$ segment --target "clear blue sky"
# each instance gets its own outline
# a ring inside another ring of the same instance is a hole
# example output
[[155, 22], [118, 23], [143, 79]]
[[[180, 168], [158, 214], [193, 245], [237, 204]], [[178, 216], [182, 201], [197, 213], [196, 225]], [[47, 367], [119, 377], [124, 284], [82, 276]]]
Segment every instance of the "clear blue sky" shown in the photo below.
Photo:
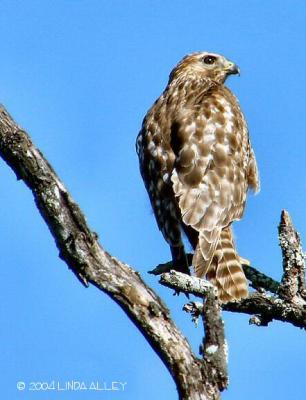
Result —
[[[202, 327], [195, 328], [181, 310], [185, 297], [173, 298], [172, 292], [158, 286], [157, 279], [145, 273], [158, 263], [169, 260], [169, 251], [157, 229], [139, 173], [134, 144], [144, 114], [165, 86], [169, 72], [181, 57], [190, 52], [204, 50], [222, 53], [240, 66], [242, 77], [232, 77], [228, 83], [239, 99], [247, 118], [261, 173], [262, 189], [258, 196], [250, 198], [244, 220], [235, 225], [236, 239], [240, 253], [263, 271], [278, 279], [281, 275], [281, 258], [277, 240], [277, 227], [281, 210], [288, 209], [306, 245], [306, 138], [306, 5], [303, 1], [207, 0], [203, 1], [85, 0], [22, 1], [2, 0], [0, 6], [1, 61], [0, 68], [0, 100], [48, 158], [86, 214], [90, 225], [100, 236], [101, 243], [110, 252], [137, 269], [145, 279], [167, 302], [175, 319], [197, 352], [202, 336]], [[1, 346], [1, 399], [103, 399], [130, 400], [177, 399], [175, 387], [164, 366], [118, 306], [93, 287], [85, 290], [59, 258], [54, 242], [34, 205], [31, 193], [1, 160], [0, 164], [1, 316], [0, 342]], [[229, 345], [230, 389], [222, 396], [225, 400], [250, 399], [305, 399], [305, 333], [291, 326], [276, 322], [266, 329], [248, 325], [248, 315], [224, 314]], [[110, 382], [115, 381], [127, 382], [124, 392], [18, 392], [16, 381], [54, 381], [62, 383], [69, 380]]]

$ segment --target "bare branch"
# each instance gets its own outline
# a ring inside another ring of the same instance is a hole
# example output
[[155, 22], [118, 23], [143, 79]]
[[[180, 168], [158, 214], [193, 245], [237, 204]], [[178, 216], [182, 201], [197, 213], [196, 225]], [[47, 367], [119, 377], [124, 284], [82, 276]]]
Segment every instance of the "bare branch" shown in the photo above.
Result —
[[283, 210], [281, 214], [281, 220], [279, 226], [279, 240], [282, 251], [283, 259], [283, 268], [284, 272], [279, 290], [279, 296], [289, 301], [294, 301], [300, 297], [306, 299], [304, 276], [305, 272], [304, 254], [301, 247], [300, 238], [292, 223], [291, 219], [287, 211]]
[[194, 355], [188, 342], [180, 332], [170, 317], [169, 311], [158, 296], [144, 283], [138, 273], [103, 250], [97, 241], [97, 235], [90, 230], [78, 205], [74, 202], [69, 193], [41, 152], [34, 146], [29, 137], [13, 120], [3, 107], [0, 107], [0, 155], [14, 171], [19, 179], [22, 179], [31, 190], [38, 208], [53, 236], [62, 258], [86, 287], [90, 282], [117, 302], [146, 338], [152, 347], [160, 357], [170, 372], [177, 386], [180, 399], [209, 400], [219, 396], [214, 386], [204, 372], [203, 362]]
[[[204, 361], [196, 357], [187, 341], [171, 319], [169, 311], [160, 298], [144, 283], [139, 274], [130, 267], [109, 254], [98, 243], [96, 234], [91, 231], [82, 212], [41, 152], [34, 146], [29, 137], [13, 120], [4, 108], [0, 105], [0, 155], [14, 171], [18, 179], [22, 179], [31, 190], [38, 208], [56, 242], [61, 257], [86, 288], [91, 283], [111, 297], [124, 311], [142, 333], [167, 367], [176, 384], [180, 399], [201, 400], [219, 399], [219, 393], [227, 384], [226, 359], [226, 346], [219, 306], [213, 295], [214, 289], [210, 283], [204, 280], [171, 271], [172, 263], [161, 264], [150, 273], [161, 274], [161, 283], [176, 290], [206, 298], [203, 306], [204, 322], [206, 333], [204, 344]], [[304, 263], [298, 235], [290, 225], [287, 218], [280, 229], [280, 237], [284, 258], [284, 274], [280, 289], [278, 283], [250, 266], [243, 266], [247, 276], [257, 290], [261, 288], [274, 292], [278, 291], [282, 298], [273, 297], [258, 293], [252, 293], [247, 299], [222, 305], [223, 310], [252, 314], [251, 322], [260, 325], [266, 325], [274, 319], [290, 323], [301, 328], [306, 328], [305, 290], [304, 285]], [[293, 242], [294, 251], [289, 250]]]
[[[288, 302], [277, 297], [259, 293], [250, 293], [249, 297], [236, 302], [227, 303], [222, 305], [222, 308], [227, 311], [243, 313], [260, 316], [261, 320], [265, 321], [259, 325], [266, 325], [273, 320], [277, 320], [290, 323], [298, 327], [306, 329], [306, 310], [305, 303], [302, 299], [299, 303]], [[210, 287], [210, 283], [202, 279], [185, 275], [176, 271], [170, 271], [172, 272], [161, 275], [161, 283], [178, 291], [188, 291], [196, 296], [201, 298], [209, 292]]]
[[168, 273], [163, 273], [160, 277], [160, 283], [165, 286], [185, 293], [192, 294], [202, 297], [206, 295], [215, 288], [209, 281], [182, 273], [174, 270], [172, 270]]
[[306, 329], [306, 308], [303, 303], [299, 304], [291, 303], [285, 301], [279, 298], [258, 293], [251, 293], [249, 297], [238, 302], [232, 302], [223, 305], [223, 310], [242, 313], [260, 316], [261, 320], [265, 322], [259, 325], [266, 326], [271, 320], [276, 320], [289, 323], [300, 328]]
[[[268, 276], [259, 271], [255, 268], [249, 265], [244, 264], [242, 266], [246, 276], [248, 280], [252, 283], [252, 287], [257, 290], [265, 289], [277, 295], [280, 283]], [[159, 275], [170, 271], [173, 267], [172, 263], [171, 261], [159, 264], [152, 270], [148, 273], [155, 275]], [[189, 266], [193, 265], [192, 264], [192, 260], [193, 254], [187, 254], [187, 258]]]
[[190, 302], [184, 305], [183, 310], [191, 314], [192, 316], [192, 321], [197, 324], [200, 316], [202, 316], [203, 320], [205, 335], [200, 351], [203, 356], [205, 369], [205, 373], [213, 379], [218, 390], [222, 391], [227, 387], [228, 383], [227, 363], [228, 361], [228, 349], [224, 331], [224, 322], [221, 316], [221, 308], [217, 296], [217, 291], [215, 287], [208, 287], [207, 293], [202, 303], [196, 302]]
[[279, 286], [279, 282], [275, 281], [275, 280], [259, 271], [255, 268], [249, 265], [242, 265], [244, 271], [247, 279], [252, 283], [252, 287], [257, 290], [265, 289], [266, 290], [276, 294], [278, 293]]
[[203, 342], [203, 353], [205, 369], [214, 379], [219, 390], [222, 391], [228, 386], [228, 374], [227, 369], [228, 353], [228, 349], [224, 331], [224, 323], [221, 316], [221, 308], [217, 298], [217, 292], [214, 287], [214, 290], [210, 290], [206, 296], [203, 303], [203, 319], [205, 335]]

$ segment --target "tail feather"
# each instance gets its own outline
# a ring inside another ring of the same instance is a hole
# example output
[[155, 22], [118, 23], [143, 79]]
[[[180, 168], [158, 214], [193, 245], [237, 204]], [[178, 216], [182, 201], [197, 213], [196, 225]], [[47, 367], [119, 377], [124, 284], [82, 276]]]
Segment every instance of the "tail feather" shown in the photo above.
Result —
[[196, 252], [194, 259], [198, 264], [196, 267], [196, 271], [204, 272], [206, 278], [212, 282], [217, 287], [219, 299], [223, 302], [238, 300], [248, 296], [248, 289], [247, 281], [240, 263], [240, 259], [235, 249], [233, 241], [231, 228], [227, 227], [222, 230], [216, 244], [211, 260], [208, 262]]
[[206, 274], [208, 270], [217, 246], [220, 233], [220, 229], [214, 229], [211, 231], [203, 231], [199, 233], [198, 244], [193, 257], [193, 264], [195, 271], [197, 277], [202, 277]]

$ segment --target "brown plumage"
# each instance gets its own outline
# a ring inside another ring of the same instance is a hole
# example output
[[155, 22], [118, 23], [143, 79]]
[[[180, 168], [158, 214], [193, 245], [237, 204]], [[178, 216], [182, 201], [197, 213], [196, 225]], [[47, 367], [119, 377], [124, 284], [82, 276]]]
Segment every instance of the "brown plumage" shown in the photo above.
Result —
[[137, 152], [139, 157], [141, 174], [148, 192], [158, 225], [171, 249], [174, 267], [178, 270], [189, 273], [185, 252], [181, 237], [181, 230], [185, 233], [194, 249], [193, 265], [197, 276], [205, 276], [217, 286], [220, 300], [224, 302], [248, 296], [247, 283], [233, 241], [231, 223], [241, 218], [243, 214], [248, 188], [258, 191], [259, 181], [255, 157], [251, 147], [246, 123], [236, 98], [224, 84], [227, 75], [238, 73], [238, 68], [222, 56], [215, 54], [202, 52], [186, 56], [171, 72], [168, 84], [164, 92], [147, 113], [137, 140]]

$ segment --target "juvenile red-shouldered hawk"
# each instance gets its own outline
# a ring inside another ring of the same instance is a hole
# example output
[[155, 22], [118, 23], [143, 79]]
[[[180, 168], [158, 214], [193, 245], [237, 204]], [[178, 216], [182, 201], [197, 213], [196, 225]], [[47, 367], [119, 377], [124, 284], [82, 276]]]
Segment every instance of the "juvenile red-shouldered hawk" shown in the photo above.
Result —
[[198, 277], [204, 276], [215, 284], [221, 301], [225, 302], [246, 297], [248, 293], [247, 282], [241, 266], [241, 262], [234, 245], [231, 224], [242, 217], [245, 205], [248, 188], [259, 191], [259, 179], [255, 157], [250, 142], [246, 122], [236, 98], [224, 84], [228, 75], [240, 73], [238, 67], [221, 55], [203, 52], [186, 55], [171, 72], [167, 87], [146, 115], [136, 145], [140, 163], [140, 169], [154, 212], [158, 225], [171, 249], [174, 268], [185, 273], [190, 273], [182, 241], [181, 232], [185, 233], [195, 251], [192, 263]]

